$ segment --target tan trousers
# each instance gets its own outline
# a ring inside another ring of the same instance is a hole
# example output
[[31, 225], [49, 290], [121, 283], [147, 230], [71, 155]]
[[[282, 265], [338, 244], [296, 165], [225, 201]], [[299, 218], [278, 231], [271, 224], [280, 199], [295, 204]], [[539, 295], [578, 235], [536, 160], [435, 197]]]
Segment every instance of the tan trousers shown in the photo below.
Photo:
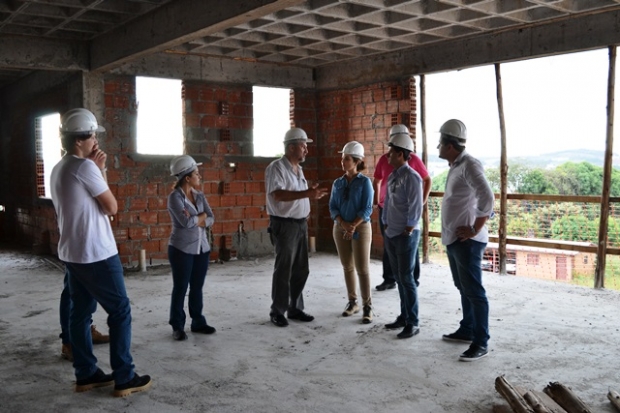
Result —
[[350, 240], [343, 239], [343, 230], [336, 222], [333, 228], [333, 236], [338, 253], [344, 272], [344, 276], [348, 294], [349, 301], [357, 301], [357, 278], [359, 278], [361, 297], [362, 295], [362, 305], [372, 305], [369, 268], [370, 262], [370, 249], [372, 238], [372, 229], [369, 222], [361, 223], [357, 228], [358, 238]]

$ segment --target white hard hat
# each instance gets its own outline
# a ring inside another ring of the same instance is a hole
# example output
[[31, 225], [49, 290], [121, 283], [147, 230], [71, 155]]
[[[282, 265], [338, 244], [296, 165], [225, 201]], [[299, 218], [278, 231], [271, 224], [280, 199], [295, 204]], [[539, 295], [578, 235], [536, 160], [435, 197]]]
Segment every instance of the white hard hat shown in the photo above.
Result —
[[182, 155], [174, 158], [171, 162], [170, 166], [171, 176], [181, 177], [193, 171], [197, 166], [202, 165], [202, 163], [196, 163], [192, 157], [188, 155]]
[[288, 143], [288, 142], [300, 140], [310, 144], [314, 140], [308, 139], [306, 132], [303, 129], [294, 127], [287, 131], [285, 135], [284, 142], [284, 143]]
[[340, 153], [350, 155], [359, 158], [364, 158], [364, 149], [363, 145], [356, 141], [351, 141], [344, 145], [343, 149], [337, 153]]
[[86, 109], [82, 108], [77, 108], [75, 109], [71, 109], [62, 116], [60, 126], [60, 132], [65, 133], [81, 133], [104, 132], [105, 128], [99, 125], [93, 113]]
[[396, 133], [390, 137], [389, 144], [391, 146], [393, 146], [408, 150], [408, 151], [413, 152], [413, 142], [411, 138], [408, 134], [404, 133]]
[[467, 138], [467, 130], [463, 122], [459, 120], [455, 119], [450, 119], [444, 123], [441, 127], [439, 132], [442, 134], [448, 135], [457, 139], [460, 141], [461, 145], [464, 145]]
[[407, 127], [403, 124], [395, 124], [397, 125], [393, 125], [390, 130], [390, 136], [391, 136], [398, 133], [404, 133], [409, 135], [409, 131]]

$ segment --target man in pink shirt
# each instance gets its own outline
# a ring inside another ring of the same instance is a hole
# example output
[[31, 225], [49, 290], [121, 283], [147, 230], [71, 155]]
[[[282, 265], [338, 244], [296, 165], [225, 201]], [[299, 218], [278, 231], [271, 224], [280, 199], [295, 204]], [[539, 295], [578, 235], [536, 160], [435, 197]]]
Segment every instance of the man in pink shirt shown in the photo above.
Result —
[[[377, 163], [373, 177], [374, 197], [373, 204], [378, 206], [380, 217], [383, 209], [388, 179], [394, 168], [388, 162], [387, 154], [383, 154]], [[409, 166], [417, 172], [423, 180], [423, 204], [427, 201], [431, 188], [432, 181], [425, 166], [419, 157], [412, 152], [408, 162]], [[385, 248], [384, 249], [382, 260], [383, 264], [383, 275], [384, 281], [375, 287], [379, 291], [396, 288], [396, 281], [390, 265], [388, 257]], [[410, 135], [408, 128], [402, 124], [398, 124], [391, 127], [389, 137], [398, 133], [405, 133]], [[419, 286], [420, 267], [419, 253], [419, 249], [415, 258], [414, 279]], [[384, 227], [380, 218], [379, 220], [379, 223], [382, 236], [384, 236]]]

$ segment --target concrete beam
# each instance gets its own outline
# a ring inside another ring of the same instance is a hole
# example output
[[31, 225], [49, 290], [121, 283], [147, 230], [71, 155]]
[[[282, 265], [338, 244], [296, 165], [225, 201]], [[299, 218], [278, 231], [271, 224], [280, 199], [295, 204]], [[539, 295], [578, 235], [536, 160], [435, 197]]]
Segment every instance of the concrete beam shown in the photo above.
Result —
[[183, 43], [238, 25], [303, 2], [305, 0], [259, 0], [237, 1], [205, 0], [178, 0], [164, 5], [122, 27], [100, 36], [91, 43], [91, 70], [103, 71], [112, 69], [132, 60], [177, 46]]
[[3, 88], [1, 98], [2, 104], [8, 108], [33, 99], [42, 93], [60, 85], [69, 84], [76, 81], [83, 72], [77, 71], [36, 71]]
[[135, 60], [110, 72], [116, 74], [157, 77], [205, 81], [217, 83], [246, 84], [261, 86], [296, 88], [314, 88], [313, 69], [299, 67], [215, 57], [204, 57], [193, 55], [181, 55], [174, 53], [159, 53], [154, 55]]
[[530, 26], [519, 30], [508, 30], [498, 33], [453, 40], [420, 47], [345, 61], [316, 69], [316, 87], [320, 90], [351, 88], [366, 84], [398, 79], [408, 76], [460, 69], [477, 66], [594, 49], [620, 44], [620, 10], [554, 21], [553, 23]]
[[58, 40], [12, 35], [0, 35], [0, 67], [45, 70], [88, 70], [88, 48], [86, 43], [81, 42], [73, 42], [62, 40]]

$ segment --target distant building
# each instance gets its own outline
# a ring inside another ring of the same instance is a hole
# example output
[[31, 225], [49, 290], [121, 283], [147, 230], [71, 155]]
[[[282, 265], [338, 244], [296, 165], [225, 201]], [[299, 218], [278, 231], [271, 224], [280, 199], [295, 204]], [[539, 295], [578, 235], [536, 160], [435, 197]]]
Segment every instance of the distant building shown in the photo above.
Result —
[[[566, 281], [571, 281], [576, 274], [585, 275], [594, 275], [596, 263], [596, 254], [587, 252], [549, 248], [541, 248], [508, 244], [506, 247], [507, 251], [507, 263], [506, 267], [507, 273], [525, 277]], [[489, 242], [483, 260], [483, 270], [495, 272], [499, 272], [499, 261], [498, 244]], [[583, 242], [553, 241], [578, 246], [594, 246], [594, 244]]]

